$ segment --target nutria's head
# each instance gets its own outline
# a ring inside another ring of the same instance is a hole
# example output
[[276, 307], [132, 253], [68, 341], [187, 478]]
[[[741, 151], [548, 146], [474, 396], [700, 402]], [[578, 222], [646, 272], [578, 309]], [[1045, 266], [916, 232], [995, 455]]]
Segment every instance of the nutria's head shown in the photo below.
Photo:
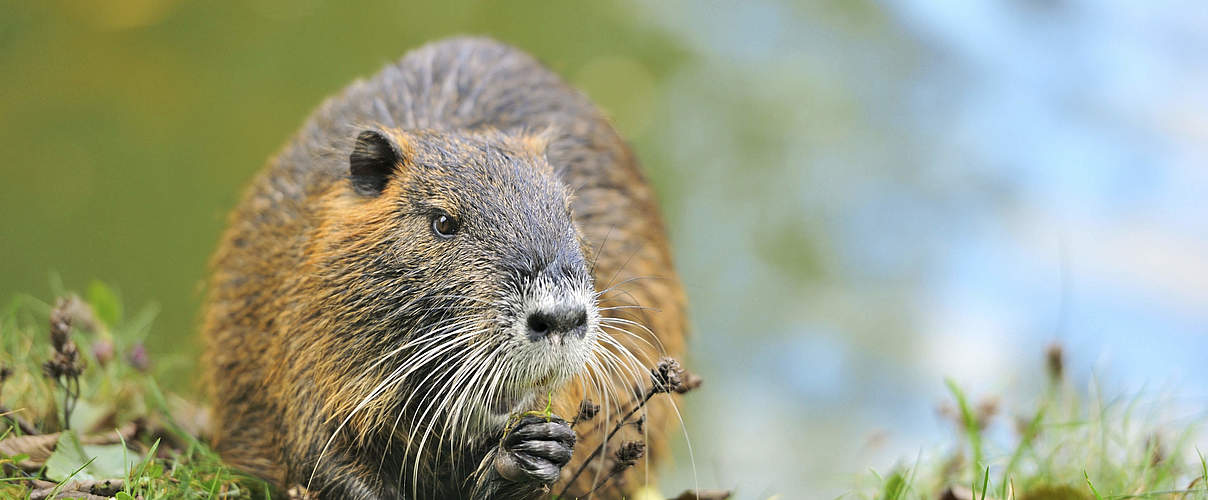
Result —
[[417, 421], [433, 429], [474, 431], [501, 425], [512, 412], [543, 405], [549, 392], [587, 367], [597, 350], [599, 314], [588, 260], [571, 212], [570, 194], [545, 159], [546, 142], [538, 135], [397, 130], [377, 128], [359, 132], [346, 162], [347, 176], [334, 184], [326, 197], [312, 241], [315, 287], [322, 289], [320, 302], [305, 306], [320, 336], [308, 349], [321, 352], [315, 374], [332, 418], [366, 415], [359, 431], [384, 424], [413, 434]]

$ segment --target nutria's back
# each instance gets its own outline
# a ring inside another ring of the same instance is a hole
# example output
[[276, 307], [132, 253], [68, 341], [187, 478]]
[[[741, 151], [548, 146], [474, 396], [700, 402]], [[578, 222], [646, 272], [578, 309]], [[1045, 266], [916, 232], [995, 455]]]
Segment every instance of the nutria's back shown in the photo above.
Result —
[[[207, 383], [214, 403], [215, 447], [230, 461], [279, 485], [301, 483], [330, 497], [455, 496], [467, 494], [503, 430], [493, 410], [536, 404], [532, 393], [553, 389], [554, 413], [570, 417], [585, 396], [605, 405], [613, 420], [630, 405], [635, 381], [615, 364], [626, 349], [637, 363], [651, 367], [660, 355], [680, 356], [685, 332], [684, 303], [655, 199], [629, 149], [591, 103], [526, 54], [487, 39], [453, 39], [418, 48], [370, 79], [357, 81], [322, 105], [285, 149], [260, 173], [234, 214], [216, 256], [205, 316]], [[669, 401], [651, 403], [645, 427], [652, 461], [663, 457], [672, 427]], [[595, 428], [579, 429], [570, 471], [600, 443], [608, 418], [597, 418]], [[626, 492], [651, 480], [639, 465], [617, 483]], [[494, 496], [539, 497], [538, 490], [500, 490]], [[570, 492], [586, 492], [596, 473], [583, 474]]]

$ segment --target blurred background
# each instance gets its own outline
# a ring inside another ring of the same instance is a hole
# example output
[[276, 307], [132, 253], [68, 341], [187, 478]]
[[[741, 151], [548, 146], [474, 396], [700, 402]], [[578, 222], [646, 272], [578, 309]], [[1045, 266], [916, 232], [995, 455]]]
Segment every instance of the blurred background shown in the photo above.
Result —
[[1043, 0], [936, 2], [921, 0], [550, 2], [409, 3], [259, 0], [238, 3], [155, 0], [0, 2], [0, 295], [48, 295], [53, 279], [79, 290], [96, 278], [116, 286], [129, 306], [157, 303], [161, 312], [147, 344], [173, 390], [192, 393], [198, 307], [207, 258], [244, 185], [324, 98], [424, 42], [455, 34], [489, 34], [530, 51], [597, 102], [632, 143], [659, 191], [691, 302], [696, 335], [689, 364], [706, 378], [706, 388], [687, 398], [685, 419], [693, 453], [681, 441], [678, 461], [662, 483], [669, 494], [690, 486], [737, 488], [741, 498], [834, 498], [861, 476], [941, 446], [952, 430], [935, 412], [949, 376], [975, 396], [1028, 394], [1043, 381], [1043, 351], [1051, 341], [1065, 344], [1073, 379], [1113, 395], [1160, 389], [1193, 419], [1208, 401], [1208, 73], [1208, 8], [1201, 1]]

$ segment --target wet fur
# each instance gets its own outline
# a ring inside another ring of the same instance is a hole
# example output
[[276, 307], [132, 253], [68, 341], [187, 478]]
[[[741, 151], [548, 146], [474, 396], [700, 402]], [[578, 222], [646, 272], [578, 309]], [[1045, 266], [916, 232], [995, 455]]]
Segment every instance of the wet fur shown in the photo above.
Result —
[[[629, 149], [590, 102], [524, 53], [489, 39], [452, 39], [416, 49], [369, 80], [357, 81], [322, 106], [256, 180], [233, 215], [214, 260], [204, 322], [206, 380], [214, 407], [214, 445], [228, 461], [279, 486], [302, 484], [326, 498], [458, 498], [470, 495], [500, 440], [503, 422], [451, 409], [476, 373], [464, 357], [469, 344], [433, 353], [438, 341], [422, 344], [458, 324], [487, 332], [515, 293], [534, 293], [541, 280], [524, 278], [557, 261], [588, 270], [591, 279], [553, 272], [546, 286], [595, 288], [600, 317], [593, 323], [601, 348], [628, 366], [595, 364], [554, 391], [553, 412], [569, 419], [585, 396], [601, 404], [605, 411], [578, 431], [574, 454], [562, 477], [568, 478], [633, 402], [634, 386], [648, 383], [635, 365], [653, 366], [660, 355], [681, 356], [685, 331], [683, 298], [653, 195]], [[376, 129], [396, 143], [405, 160], [379, 196], [359, 196], [348, 178], [348, 159], [358, 133]], [[455, 248], [429, 237], [417, 206], [456, 210], [475, 205], [474, 238]], [[669, 399], [658, 398], [648, 406], [644, 437], [631, 426], [613, 440], [645, 439], [650, 462], [663, 460], [676, 417]], [[612, 499], [654, 480], [641, 461], [597, 496]], [[609, 467], [596, 462], [569, 489], [571, 497], [587, 492]], [[381, 387], [401, 365], [421, 359], [428, 361], [392, 387]], [[507, 353], [506, 338], [475, 339], [475, 346]], [[538, 498], [542, 490], [495, 491], [497, 497]], [[478, 314], [483, 300], [491, 301], [492, 315]]]

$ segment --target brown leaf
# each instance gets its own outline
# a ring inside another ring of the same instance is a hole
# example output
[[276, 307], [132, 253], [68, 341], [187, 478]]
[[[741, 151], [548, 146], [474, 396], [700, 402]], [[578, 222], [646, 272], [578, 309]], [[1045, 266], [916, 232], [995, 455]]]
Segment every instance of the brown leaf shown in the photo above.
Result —
[[33, 500], [47, 499], [57, 486], [60, 491], [55, 495], [56, 499], [66, 498], [90, 500], [109, 499], [124, 487], [124, 479], [117, 479], [78, 481], [73, 481], [60, 487], [54, 482], [32, 479], [27, 481], [28, 486], [31, 490], [29, 498]]
[[[74, 490], [62, 489], [52, 498], [59, 499], [71, 499], [94, 500], [110, 500], [111, 497], [101, 496], [94, 495], [86, 492]], [[39, 489], [32, 492], [29, 496], [30, 500], [38, 500], [49, 499], [52, 492], [54, 492], [54, 488]]]
[[0, 441], [0, 455], [11, 456], [26, 454], [29, 458], [17, 463], [19, 467], [27, 471], [33, 471], [41, 467], [54, 451], [59, 437], [59, 433], [11, 437]]

